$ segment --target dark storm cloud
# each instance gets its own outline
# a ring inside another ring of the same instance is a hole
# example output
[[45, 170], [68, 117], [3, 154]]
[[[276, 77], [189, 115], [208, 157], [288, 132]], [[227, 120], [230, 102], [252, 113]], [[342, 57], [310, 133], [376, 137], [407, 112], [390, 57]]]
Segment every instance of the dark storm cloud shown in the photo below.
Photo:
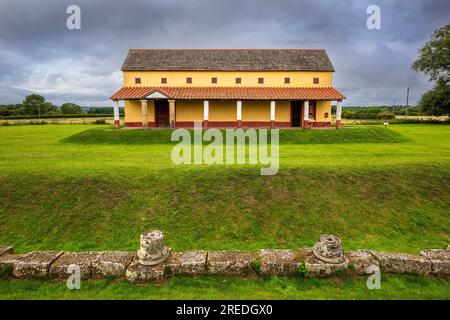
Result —
[[[237, 1], [192, 0], [188, 1], [100, 1], [0, 0], [0, 103], [13, 103], [21, 101], [24, 95], [32, 91], [41, 93], [57, 104], [70, 100], [85, 105], [109, 105], [108, 96], [121, 85], [120, 66], [128, 48], [145, 47], [201, 48], [220, 47], [240, 48], [245, 47], [268, 48], [301, 47], [326, 48], [336, 68], [334, 85], [348, 96], [347, 105], [391, 104], [394, 98], [400, 104], [407, 86], [411, 87], [411, 101], [415, 102], [430, 85], [424, 75], [413, 72], [409, 67], [417, 56], [417, 51], [436, 28], [448, 23], [449, 7], [446, 0], [423, 1], [331, 1], [323, 0], [299, 1], [265, 1], [261, 0]], [[69, 31], [66, 27], [66, 7], [74, 3], [81, 7], [82, 30]], [[366, 7], [374, 3], [381, 7], [382, 30], [368, 30], [366, 26]]]

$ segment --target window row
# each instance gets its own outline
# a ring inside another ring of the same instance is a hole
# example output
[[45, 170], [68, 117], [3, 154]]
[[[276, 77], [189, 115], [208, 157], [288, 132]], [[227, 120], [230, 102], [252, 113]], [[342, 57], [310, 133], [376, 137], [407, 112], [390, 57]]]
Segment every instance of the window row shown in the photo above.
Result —
[[[212, 77], [211, 80], [211, 84], [217, 84], [218, 82], [218, 78], [216, 77]], [[192, 77], [187, 77], [186, 79], [186, 83], [188, 84], [192, 84], [193, 82]], [[291, 78], [287, 77], [284, 78], [284, 83], [286, 84], [290, 84], [291, 82]], [[235, 78], [235, 84], [241, 84], [243, 79], [239, 78]], [[168, 82], [167, 78], [161, 78], [161, 84], [167, 84]], [[319, 84], [319, 78], [315, 77], [314, 79], [313, 77], [313, 84]], [[135, 78], [135, 84], [141, 84], [141, 78]], [[264, 78], [258, 78], [258, 84], [264, 84]]]

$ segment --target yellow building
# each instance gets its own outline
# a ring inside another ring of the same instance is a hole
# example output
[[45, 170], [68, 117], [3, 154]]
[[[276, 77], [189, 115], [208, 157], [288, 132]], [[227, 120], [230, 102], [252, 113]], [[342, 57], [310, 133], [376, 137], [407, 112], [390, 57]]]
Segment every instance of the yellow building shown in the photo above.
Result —
[[111, 98], [115, 103], [115, 123], [118, 128], [118, 102], [123, 99], [125, 106], [125, 127], [193, 127], [195, 122], [201, 122], [205, 128], [212, 127], [303, 127], [331, 127], [331, 101], [337, 101], [336, 126], [340, 127], [341, 102], [345, 97], [332, 86], [334, 69], [324, 49], [130, 49], [122, 67], [124, 85]]

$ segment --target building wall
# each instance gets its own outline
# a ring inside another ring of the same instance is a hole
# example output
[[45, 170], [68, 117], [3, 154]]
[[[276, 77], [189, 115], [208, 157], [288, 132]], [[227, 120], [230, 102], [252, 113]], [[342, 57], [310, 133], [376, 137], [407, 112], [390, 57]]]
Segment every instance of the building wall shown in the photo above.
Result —
[[[209, 122], [221, 124], [232, 125], [237, 121], [237, 111], [236, 100], [209, 100]], [[181, 126], [192, 126], [192, 121], [203, 121], [203, 100], [176, 100], [176, 122]], [[266, 124], [270, 122], [270, 101], [244, 101], [242, 103], [242, 122], [251, 125], [257, 125], [257, 123], [262, 123]], [[139, 100], [127, 100], [125, 103], [125, 123], [133, 123], [133, 126], [140, 126], [141, 120], [141, 104]], [[284, 127], [290, 126], [291, 116], [291, 105], [290, 101], [276, 100], [275, 122]], [[322, 126], [326, 123], [331, 123], [331, 101], [317, 101], [316, 106], [316, 122], [322, 123], [317, 126]], [[148, 119], [149, 125], [154, 124], [154, 104], [152, 100], [148, 100]], [[325, 117], [325, 113], [328, 113], [328, 118]]]
[[[284, 87], [327, 87], [332, 86], [332, 82], [333, 72], [289, 72], [269, 71], [271, 72], [242, 71], [238, 72], [230, 71], [219, 71], [215, 72], [209, 71], [128, 71], [123, 72], [124, 86], [128, 87], [137, 86], [154, 87], [175, 86], [233, 86], [242, 86], [240, 87], [252, 86], [271, 87], [269, 86]], [[186, 77], [192, 77], [192, 84], [186, 84]], [[211, 77], [217, 77], [217, 84], [211, 84]], [[238, 84], [234, 83], [236, 78], [241, 78], [242, 83]], [[258, 78], [264, 78], [264, 84], [258, 84]], [[313, 78], [319, 78], [319, 84], [313, 84]], [[135, 78], [141, 78], [141, 84], [135, 84]], [[167, 84], [161, 84], [161, 78], [167, 78]], [[290, 78], [290, 84], [283, 83], [286, 77]]]
[[[316, 121], [321, 122], [331, 122], [331, 101], [317, 101], [316, 106]], [[326, 119], [326, 113], [328, 113], [328, 117]]]
[[[141, 102], [138, 100], [125, 100], [125, 123], [142, 123], [141, 108]], [[148, 100], [147, 104], [148, 106], [148, 119], [149, 123], [154, 123], [155, 121], [154, 117], [155, 115], [154, 107], [154, 103], [152, 100]]]
[[179, 122], [203, 121], [203, 101], [195, 100], [176, 100], [176, 121]]

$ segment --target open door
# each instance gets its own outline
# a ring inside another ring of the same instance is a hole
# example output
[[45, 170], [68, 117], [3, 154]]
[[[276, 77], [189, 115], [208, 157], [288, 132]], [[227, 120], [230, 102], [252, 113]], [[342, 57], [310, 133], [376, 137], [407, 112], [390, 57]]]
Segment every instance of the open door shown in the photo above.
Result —
[[291, 101], [291, 127], [301, 127], [301, 123], [302, 123], [301, 119], [302, 119], [301, 115], [302, 105], [301, 101]]

